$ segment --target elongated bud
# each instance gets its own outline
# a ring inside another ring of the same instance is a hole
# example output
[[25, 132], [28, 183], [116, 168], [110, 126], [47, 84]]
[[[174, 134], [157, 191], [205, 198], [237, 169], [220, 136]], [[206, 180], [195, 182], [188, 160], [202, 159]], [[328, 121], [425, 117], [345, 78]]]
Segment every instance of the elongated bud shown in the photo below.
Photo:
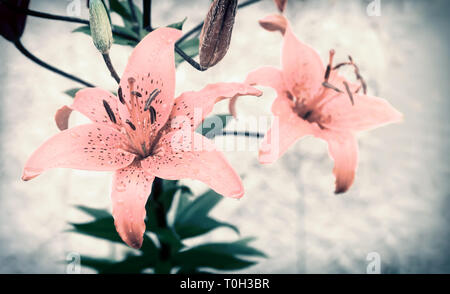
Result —
[[211, 5], [203, 26], [200, 37], [199, 53], [200, 61], [200, 65], [207, 68], [215, 65], [224, 57], [228, 49], [230, 43], [235, 16], [236, 14], [237, 0], [214, 0]]
[[103, 54], [107, 54], [112, 44], [113, 39], [111, 27], [109, 19], [105, 6], [101, 0], [89, 0], [90, 23], [91, 35], [93, 39], [94, 44], [99, 51]]

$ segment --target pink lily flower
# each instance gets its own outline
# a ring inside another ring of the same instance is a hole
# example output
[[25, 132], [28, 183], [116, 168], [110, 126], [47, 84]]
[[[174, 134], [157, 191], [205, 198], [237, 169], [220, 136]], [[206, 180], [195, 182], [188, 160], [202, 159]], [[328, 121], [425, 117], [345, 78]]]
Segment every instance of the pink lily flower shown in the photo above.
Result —
[[[262, 95], [260, 91], [246, 84], [234, 83], [221, 83], [209, 85], [197, 92], [186, 92], [175, 98], [175, 79], [174, 44], [181, 35], [181, 31], [168, 28], [160, 28], [147, 35], [134, 49], [121, 79], [117, 97], [107, 91], [97, 88], [86, 88], [77, 93], [71, 106], [65, 106], [58, 111], [55, 117], [58, 126], [62, 131], [49, 139], [34, 152], [25, 164], [22, 179], [29, 180], [52, 168], [68, 168], [114, 172], [112, 183], [112, 211], [117, 231], [125, 243], [134, 248], [141, 248], [145, 229], [145, 204], [151, 191], [152, 183], [155, 177], [173, 180], [187, 178], [200, 180], [218, 193], [228, 197], [241, 198], [245, 192], [240, 178], [227, 161], [223, 154], [217, 150], [212, 142], [194, 131], [197, 127], [212, 110], [215, 103], [222, 99], [243, 95]], [[67, 129], [69, 116], [72, 110], [76, 110], [88, 117], [93, 122]]]
[[[284, 154], [292, 144], [303, 137], [311, 135], [324, 140], [328, 143], [329, 156], [334, 160], [334, 167], [333, 171], [336, 178], [335, 193], [342, 193], [348, 190], [354, 180], [358, 159], [358, 147], [356, 133], [362, 131], [376, 128], [389, 123], [398, 122], [402, 119], [402, 114], [392, 107], [386, 100], [359, 93], [361, 87], [366, 91], [366, 85], [357, 67], [349, 56], [350, 61], [332, 66], [334, 51], [330, 50], [330, 60], [328, 66], [324, 66], [318, 53], [312, 48], [298, 40], [287, 21], [280, 26], [280, 15], [264, 18], [265, 23], [272, 21], [276, 22], [270, 28], [275, 27], [284, 35], [282, 49], [282, 68], [268, 67], [262, 67], [248, 74], [246, 82], [251, 85], [258, 85], [270, 87], [277, 91], [277, 96], [272, 106], [272, 112], [275, 118], [271, 128], [267, 133], [260, 147], [259, 158], [260, 162], [264, 164], [274, 162]], [[361, 85], [350, 82], [336, 72], [342, 66], [352, 66]], [[235, 97], [230, 103], [230, 109], [234, 109]]]

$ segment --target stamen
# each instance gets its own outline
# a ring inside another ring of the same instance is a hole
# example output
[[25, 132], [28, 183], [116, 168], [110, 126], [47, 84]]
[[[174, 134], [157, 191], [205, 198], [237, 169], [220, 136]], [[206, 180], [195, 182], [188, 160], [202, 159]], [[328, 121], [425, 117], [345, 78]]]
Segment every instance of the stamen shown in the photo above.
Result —
[[133, 131], [137, 129], [136, 128], [134, 124], [130, 121], [127, 119], [126, 122], [131, 128]]
[[353, 96], [350, 90], [348, 83], [345, 80], [343, 83], [346, 89], [347, 93], [348, 94], [351, 101], [352, 105], [354, 105], [354, 101]]
[[123, 104], [125, 104], [125, 100], [123, 98], [122, 88], [120, 86], [118, 89], [118, 93], [119, 101]]
[[148, 99], [147, 100], [145, 104], [144, 111], [147, 111], [149, 109], [150, 105], [154, 99], [158, 96], [161, 91], [162, 90], [156, 89], [154, 89], [150, 94]]
[[339, 93], [344, 93], [341, 90], [331, 84], [327, 82], [323, 82], [322, 85], [323, 86], [327, 88], [333, 89], [334, 90]]
[[325, 82], [329, 82], [328, 81], [332, 66], [334, 54], [335, 54], [335, 50], [333, 49], [332, 48], [329, 52], [329, 64], [327, 66], [324, 79], [325, 79]]
[[350, 63], [354, 68], [355, 73], [357, 80], [359, 80], [363, 89], [363, 93], [366, 94], [367, 94], [367, 85], [364, 79], [360, 73], [359, 71], [359, 67], [355, 64], [351, 56], [349, 55], [348, 57], [350, 61]]
[[145, 155], [147, 155], [146, 147], [145, 143], [141, 143], [142, 150]]
[[106, 100], [103, 100], [103, 104], [106, 111], [110, 119], [113, 123], [117, 123], [115, 116], [112, 110]]
[[156, 120], [156, 111], [151, 105], [150, 108], [150, 121], [152, 125]]
[[351, 64], [347, 62], [343, 62], [338, 64], [334, 67], [333, 66], [333, 70], [336, 70], [345, 65], [349, 65]]
[[135, 91], [131, 91], [131, 94], [137, 96], [138, 97], [142, 97], [142, 94], [139, 92]]

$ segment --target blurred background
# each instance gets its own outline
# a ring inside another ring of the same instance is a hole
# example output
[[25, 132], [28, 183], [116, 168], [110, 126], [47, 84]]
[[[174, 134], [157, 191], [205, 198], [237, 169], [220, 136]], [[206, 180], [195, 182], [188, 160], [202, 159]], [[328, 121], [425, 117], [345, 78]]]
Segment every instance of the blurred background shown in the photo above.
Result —
[[[336, 61], [343, 61], [349, 53], [358, 64], [369, 85], [369, 93], [385, 98], [405, 116], [404, 122], [364, 133], [359, 135], [360, 159], [356, 180], [350, 191], [342, 195], [334, 195], [333, 161], [328, 156], [326, 144], [312, 137], [296, 143], [276, 164], [260, 166], [254, 146], [251, 150], [226, 152], [227, 157], [243, 179], [246, 193], [241, 200], [225, 199], [212, 212], [213, 217], [238, 225], [242, 235], [258, 237], [254, 245], [269, 256], [243, 273], [366, 273], [373, 252], [380, 257], [382, 273], [450, 273], [450, 215], [446, 210], [450, 209], [449, 118], [449, 24], [450, 1], [381, 0], [379, 14], [368, 16], [367, 7], [371, 1], [289, 0], [286, 13], [297, 36], [317, 49], [325, 61], [331, 48], [337, 50]], [[63, 91], [80, 86], [33, 63], [18, 52], [13, 45], [2, 38], [0, 42], [0, 121], [0, 173], [0, 273], [66, 273], [64, 261], [70, 252], [115, 257], [122, 255], [123, 246], [66, 232], [69, 223], [88, 219], [76, 210], [74, 204], [110, 209], [109, 197], [111, 174], [63, 169], [52, 170], [29, 182], [20, 179], [24, 162], [36, 147], [58, 131], [53, 119], [56, 109], [72, 101]], [[265, 0], [238, 11], [230, 48], [225, 58], [216, 66], [203, 73], [184, 63], [178, 67], [176, 92], [201, 89], [205, 84], [223, 81], [243, 81], [247, 72], [263, 65], [280, 65], [281, 34], [266, 32], [258, 26], [258, 20], [277, 11], [272, 0]], [[115, 90], [116, 86], [89, 36], [72, 32], [78, 24], [29, 17], [22, 41], [25, 47], [43, 60], [105, 89]], [[173, 1], [153, 0], [153, 26], [162, 26], [187, 18], [184, 32], [203, 20], [209, 5], [209, 0]], [[245, 97], [238, 101], [239, 124], [233, 122], [226, 128], [251, 129], [245, 126], [245, 116], [268, 116], [276, 92], [267, 88], [261, 98]], [[31, 0], [30, 9], [65, 15], [70, 1]], [[119, 74], [123, 71], [132, 48], [113, 44], [111, 57]], [[226, 149], [238, 140], [248, 140], [249, 147], [258, 143], [257, 139], [222, 137], [216, 139], [217, 145]], [[237, 238], [231, 230], [219, 229], [203, 237], [210, 240]], [[199, 182], [185, 181], [197, 192], [207, 188]], [[227, 103], [219, 103], [214, 110], [218, 113], [227, 112]], [[85, 1], [81, 1], [81, 18], [88, 19]], [[71, 125], [83, 122], [84, 118], [77, 116], [71, 119]], [[83, 267], [82, 272], [93, 272]]]

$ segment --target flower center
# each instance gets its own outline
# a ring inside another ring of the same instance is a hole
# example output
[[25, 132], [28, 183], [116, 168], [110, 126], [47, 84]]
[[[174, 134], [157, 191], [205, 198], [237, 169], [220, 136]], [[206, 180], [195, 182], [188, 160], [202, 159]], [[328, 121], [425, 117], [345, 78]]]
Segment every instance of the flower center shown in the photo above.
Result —
[[126, 106], [130, 117], [123, 122], [119, 124], [109, 104], [105, 101], [102, 101], [106, 112], [109, 118], [120, 132], [125, 135], [128, 140], [126, 146], [122, 146], [124, 150], [137, 155], [140, 159], [148, 157], [154, 153], [155, 146], [162, 134], [161, 132], [162, 128], [158, 130], [154, 125], [157, 119], [157, 111], [151, 104], [162, 91], [155, 87], [150, 93], [142, 88], [139, 88], [139, 85], [135, 86], [136, 80], [132, 77], [128, 79], [127, 94], [128, 99], [124, 99], [124, 91], [120, 86], [118, 90], [118, 98], [120, 103]]
[[333, 67], [333, 59], [335, 52], [332, 48], [329, 52], [329, 62], [326, 68], [324, 76], [324, 80], [322, 84], [323, 88], [318, 94], [317, 96], [309, 100], [301, 97], [302, 92], [304, 92], [301, 86], [297, 84], [292, 90], [293, 93], [289, 92], [286, 93], [288, 98], [293, 102], [293, 110], [303, 119], [311, 123], [317, 123], [319, 127], [323, 129], [325, 124], [330, 123], [332, 118], [331, 115], [324, 115], [322, 112], [324, 106], [338, 95], [331, 95], [325, 90], [330, 89], [334, 91], [338, 94], [344, 93], [345, 92], [329, 82], [330, 74], [334, 71], [336, 71], [343, 66], [349, 66], [353, 67], [357, 79], [361, 84], [359, 88], [352, 94], [349, 84], [345, 81], [342, 83], [346, 92], [353, 106], [354, 102], [353, 94], [357, 94], [362, 87], [364, 94], [367, 92], [367, 87], [365, 82], [359, 71], [358, 66], [353, 61], [352, 57], [348, 56], [350, 62], [342, 62]]

